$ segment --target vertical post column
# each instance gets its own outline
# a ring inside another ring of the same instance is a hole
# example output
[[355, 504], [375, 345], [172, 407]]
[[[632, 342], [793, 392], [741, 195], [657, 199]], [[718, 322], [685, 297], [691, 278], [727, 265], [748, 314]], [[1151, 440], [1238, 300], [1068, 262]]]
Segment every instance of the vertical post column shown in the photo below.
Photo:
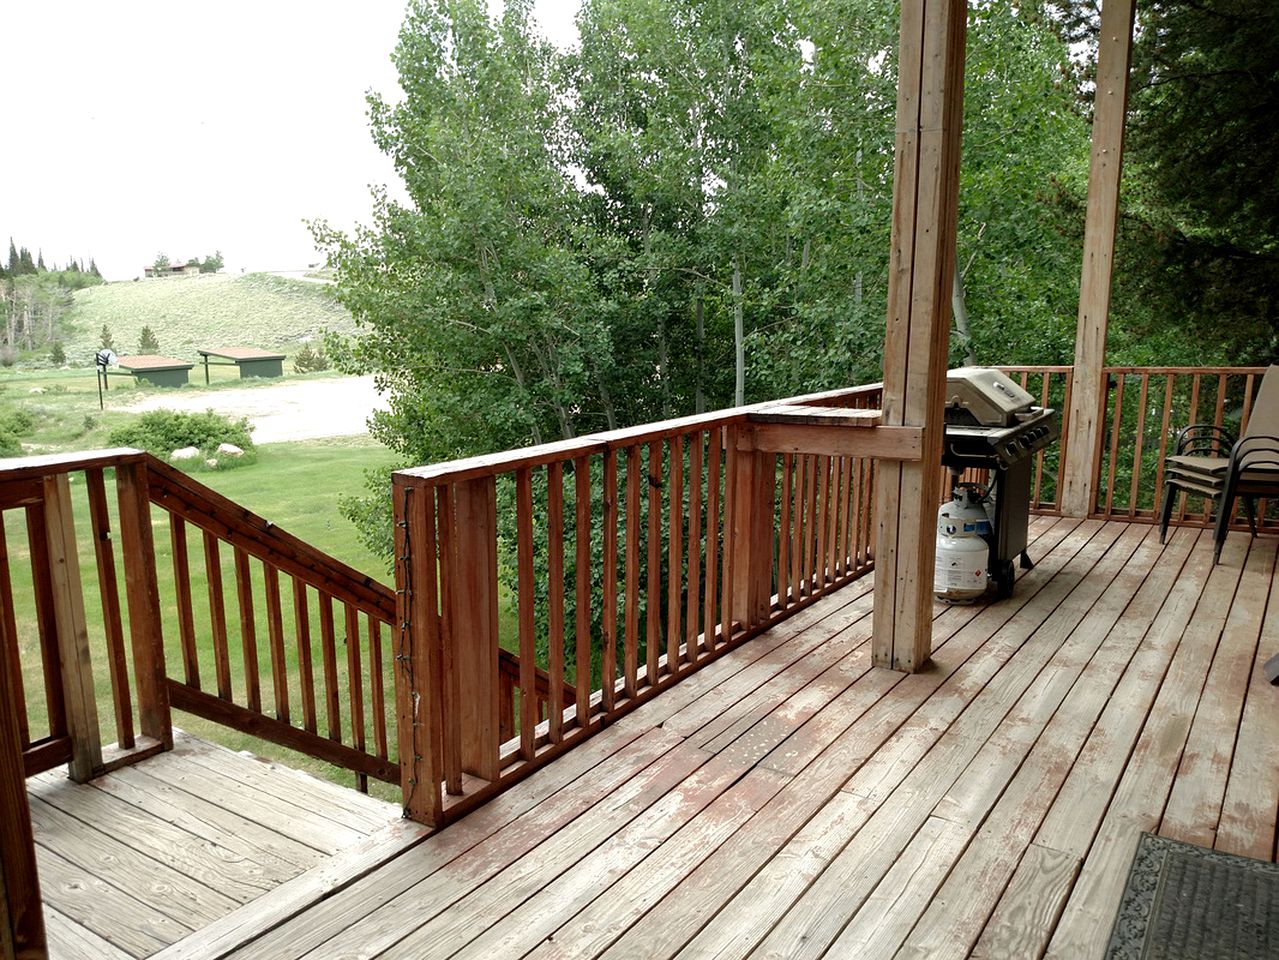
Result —
[[914, 462], [880, 461], [877, 500], [873, 664], [911, 672], [919, 669], [931, 655], [935, 511], [939, 501], [943, 395], [949, 343], [949, 310], [954, 268], [967, 11], [963, 0], [902, 0], [894, 194], [883, 390], [883, 424], [922, 427], [922, 459]]
[[417, 487], [394, 478], [392, 490], [395, 531], [395, 565], [397, 592], [397, 622], [393, 631], [398, 741], [405, 816], [431, 827], [443, 824], [442, 771], [442, 647], [438, 597], [438, 565], [436, 545], [435, 489], [428, 487]]
[[1124, 135], [1134, 18], [1134, 0], [1105, 0], [1101, 13], [1093, 128], [1075, 353], [1067, 434], [1063, 442], [1064, 471], [1062, 491], [1062, 511], [1065, 516], [1086, 517], [1094, 507], [1106, 392], [1102, 379], [1106, 348], [1124, 142]]
[[103, 764], [90, 652], [68, 478], [65, 473], [43, 478], [44, 512], [49, 574], [68, 736], [72, 741], [71, 779], [84, 783], [101, 772]]
[[741, 619], [744, 630], [766, 622], [770, 614], [774, 536], [774, 512], [776, 493], [776, 454], [760, 452], [754, 449], [752, 429], [734, 429], [730, 441], [736, 444], [733, 529], [730, 549], [734, 559], [732, 611]]
[[173, 747], [173, 735], [166, 674], [162, 620], [160, 606], [150, 501], [145, 466], [138, 464], [124, 464], [117, 467], [116, 474], [130, 635], [137, 689], [139, 727], [142, 734], [161, 742], [166, 750]]

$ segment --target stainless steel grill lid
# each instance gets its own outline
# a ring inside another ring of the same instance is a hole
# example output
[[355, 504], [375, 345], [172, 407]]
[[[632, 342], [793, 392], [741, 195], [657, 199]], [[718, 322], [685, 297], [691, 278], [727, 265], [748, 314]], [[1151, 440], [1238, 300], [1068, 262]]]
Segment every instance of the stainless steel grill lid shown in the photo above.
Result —
[[997, 427], [1007, 427], [1017, 422], [1017, 414], [1029, 411], [1035, 399], [1026, 391], [1001, 372], [992, 368], [976, 367], [963, 367], [949, 371], [947, 376], [945, 414], [945, 423]]

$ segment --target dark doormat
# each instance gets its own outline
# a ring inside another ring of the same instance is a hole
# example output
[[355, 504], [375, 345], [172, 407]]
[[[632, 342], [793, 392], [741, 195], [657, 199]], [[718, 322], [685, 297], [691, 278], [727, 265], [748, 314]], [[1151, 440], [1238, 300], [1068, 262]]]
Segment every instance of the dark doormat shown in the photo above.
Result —
[[1140, 839], [1109, 942], [1105, 960], [1272, 960], [1279, 957], [1279, 864], [1226, 854], [1144, 833]]

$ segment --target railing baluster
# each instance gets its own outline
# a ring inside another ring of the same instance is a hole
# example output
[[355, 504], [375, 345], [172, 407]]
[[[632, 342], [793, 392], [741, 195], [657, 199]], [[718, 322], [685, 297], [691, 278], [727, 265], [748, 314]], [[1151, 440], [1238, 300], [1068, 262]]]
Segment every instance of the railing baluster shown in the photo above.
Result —
[[574, 460], [575, 501], [576, 594], [575, 598], [576, 630], [575, 699], [577, 726], [584, 729], [589, 721], [591, 680], [591, 558], [590, 545], [591, 515], [591, 488], [589, 459], [583, 456]]
[[702, 506], [703, 452], [704, 435], [700, 430], [690, 434], [689, 499], [689, 528], [687, 550], [687, 588], [685, 637], [686, 651], [686, 661], [690, 664], [695, 663], [701, 654], [698, 648], [700, 603], [700, 590], [702, 558]]
[[814, 585], [818, 579], [817, 568], [817, 549], [819, 520], [818, 513], [818, 473], [820, 468], [819, 457], [810, 454], [807, 458], [806, 495], [806, 521], [804, 545], [804, 568], [803, 572], [804, 590], [806, 596], [812, 596], [815, 591]]
[[793, 487], [794, 456], [786, 452], [782, 457], [782, 489], [779, 524], [777, 594], [780, 609], [786, 609], [792, 601], [790, 593], [789, 576], [792, 514], [791, 503]]
[[270, 564], [264, 564], [264, 592], [272, 670], [274, 712], [276, 719], [286, 723], [290, 720], [290, 699], [288, 669], [285, 648], [278, 568]]
[[225, 701], [232, 701], [232, 689], [222, 577], [222, 570], [217, 536], [208, 531], [203, 531], [203, 542], [215, 668], [218, 696]]
[[1123, 399], [1126, 377], [1121, 373], [1116, 379], [1114, 412], [1111, 427], [1108, 462], [1108, 476], [1106, 489], [1105, 512], [1108, 516], [1112, 512], [1118, 451], [1119, 437], [1122, 430]]
[[[362, 662], [360, 644], [359, 611], [349, 603], [344, 603], [345, 642], [347, 651], [348, 689], [352, 738], [351, 743], [358, 751], [365, 752], [366, 740]], [[362, 773], [356, 773], [357, 790], [368, 793], [368, 777]]]
[[610, 449], [605, 452], [604, 469], [604, 526], [603, 589], [603, 639], [601, 677], [603, 710], [606, 714], [614, 710], [617, 668], [617, 575], [619, 518], [617, 462], [617, 450]]
[[803, 543], [806, 463], [807, 455], [797, 454], [793, 457], [794, 479], [793, 487], [794, 507], [792, 514], [792, 525], [789, 534], [791, 540], [790, 569], [789, 573], [790, 587], [789, 591], [791, 603], [797, 603], [801, 598], [802, 592], [803, 562], [804, 550]]
[[817, 459], [818, 474], [817, 493], [817, 513], [816, 550], [814, 556], [814, 592], [820, 592], [827, 581], [826, 563], [828, 534], [827, 530], [830, 500], [830, 457], [820, 456]]
[[251, 575], [248, 554], [238, 546], [233, 548], [233, 555], [243, 659], [247, 708], [256, 713], [261, 713], [260, 672], [256, 636], [256, 628]]
[[560, 743], [563, 737], [564, 685], [565, 586], [564, 579], [564, 488], [562, 463], [557, 461], [547, 466], [548, 499], [547, 505], [548, 593], [548, 669], [549, 679], [548, 730], [552, 743]]
[[132, 748], [135, 744], [129, 672], [126, 658], [120, 601], [107, 505], [104, 476], [101, 468], [94, 468], [85, 471], [92, 534], [94, 545], [108, 665], [113, 698], [116, 731], [119, 744], [122, 748]]
[[516, 473], [517, 504], [518, 592], [518, 619], [520, 670], [519, 687], [520, 693], [519, 730], [521, 759], [531, 760], [535, 752], [534, 733], [537, 722], [535, 609], [531, 474], [529, 468], [523, 468]]
[[44, 503], [36, 503], [25, 509], [37, 625], [40, 644], [47, 716], [50, 736], [55, 738], [66, 737], [68, 733], [65, 699], [60, 678], [57, 625], [55, 620], [53, 594], [50, 576], [50, 559], [48, 549]]
[[303, 715], [303, 727], [308, 733], [317, 734], [318, 730], [315, 686], [313, 668], [312, 648], [310, 636], [309, 611], [305, 584], [297, 577], [292, 578], [295, 633], [298, 657], [300, 691]]
[[633, 699], [637, 694], [639, 633], [640, 495], [640, 485], [642, 481], [641, 450], [639, 444], [633, 444], [627, 452], [626, 487], [626, 542], [625, 565], [623, 686], [626, 696]]
[[848, 488], [848, 457], [835, 458], [834, 475], [836, 479], [835, 530], [832, 540], [832, 575], [837, 578], [841, 577], [846, 573], [848, 516], [847, 512]]
[[681, 599], [683, 547], [682, 538], [684, 512], [683, 479], [683, 435], [678, 435], [670, 441], [670, 458], [667, 524], [668, 538], [667, 637], [667, 673], [672, 674], [678, 673], [680, 639], [682, 635], [681, 624]]
[[381, 623], [372, 616], [366, 618], [368, 637], [371, 708], [376, 756], [384, 760], [388, 758], [388, 742], [386, 720], [386, 708], [384, 688], [384, 668], [381, 629]]
[[175, 589], [175, 601], [183, 660], [184, 678], [186, 684], [196, 689], [201, 688], [199, 659], [195, 631], [194, 615], [190, 581], [190, 564], [185, 520], [175, 514], [169, 514], [171, 547]]
[[645, 648], [646, 658], [646, 681], [649, 686], [656, 685], [658, 678], [658, 669], [661, 646], [661, 609], [662, 605], [661, 576], [661, 507], [662, 445], [660, 441], [652, 441], [648, 446], [647, 482], [648, 486], [646, 610]]
[[724, 499], [722, 535], [723, 552], [721, 562], [721, 639], [726, 642], [732, 639], [735, 613], [741, 613], [744, 620], [747, 614], [743, 611], [735, 611], [733, 602], [734, 584], [734, 568], [738, 561], [731, 546], [738, 505], [736, 484], [738, 456], [735, 427], [726, 427], [714, 432], [717, 437], [722, 433], [725, 447], [725, 460]]
[[324, 591], [318, 591], [318, 598], [326, 714], [327, 738], [335, 742], [342, 742], [341, 704], [338, 681], [335, 628], [331, 595]]
[[1137, 501], [1141, 475], [1146, 411], [1148, 398], [1149, 376], [1142, 374], [1141, 379], [1135, 435], [1133, 462], [1127, 516], [1132, 517], [1136, 516]]
[[721, 447], [718, 428], [708, 431], [706, 539], [704, 617], [703, 624], [705, 650], [709, 651], [714, 649], [717, 640], [716, 633], [718, 606], [716, 602], [717, 580], [717, 559], [719, 547], [720, 515], [719, 517]]

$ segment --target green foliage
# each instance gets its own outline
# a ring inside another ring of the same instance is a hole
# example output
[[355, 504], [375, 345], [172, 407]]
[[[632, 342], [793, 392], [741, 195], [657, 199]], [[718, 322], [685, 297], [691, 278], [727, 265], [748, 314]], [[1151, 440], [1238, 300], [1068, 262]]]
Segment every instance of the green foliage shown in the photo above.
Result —
[[21, 439], [28, 436], [35, 430], [35, 422], [26, 410], [16, 409], [7, 411], [0, 415], [0, 457], [10, 457], [22, 455], [22, 451]]
[[65, 365], [67, 361], [66, 353], [60, 341], [55, 341], [50, 353], [50, 363], [59, 367]]
[[108, 325], [104, 324], [102, 325], [99, 341], [99, 349], [108, 350], [114, 350], [115, 347], [113, 335]]
[[304, 344], [300, 350], [293, 356], [293, 365], [295, 372], [300, 373], [318, 372], [330, 369], [331, 364], [323, 348], [316, 348], [309, 342]]
[[159, 349], [158, 339], [150, 326], [146, 325], [142, 329], [139, 335], [139, 343], [138, 350], [139, 354], [153, 354], [158, 353]]
[[132, 423], [111, 431], [110, 440], [111, 445], [138, 447], [166, 460], [173, 450], [194, 446], [206, 456], [212, 456], [221, 443], [233, 444], [243, 449], [247, 457], [252, 450], [251, 427], [247, 419], [243, 417], [236, 419], [218, 414], [211, 410], [201, 413], [186, 413], [164, 410], [143, 413]]
[[163, 252], [161, 252], [156, 255], [152, 265], [157, 272], [166, 269], [171, 266], [170, 258]]
[[203, 274], [219, 272], [224, 265], [224, 259], [220, 250], [211, 255], [206, 256], [204, 260], [199, 261], [199, 272]]

